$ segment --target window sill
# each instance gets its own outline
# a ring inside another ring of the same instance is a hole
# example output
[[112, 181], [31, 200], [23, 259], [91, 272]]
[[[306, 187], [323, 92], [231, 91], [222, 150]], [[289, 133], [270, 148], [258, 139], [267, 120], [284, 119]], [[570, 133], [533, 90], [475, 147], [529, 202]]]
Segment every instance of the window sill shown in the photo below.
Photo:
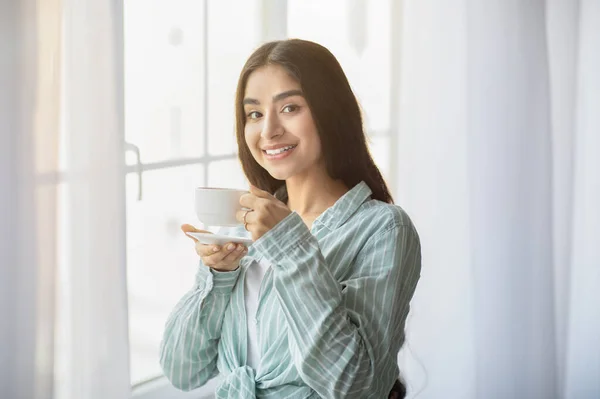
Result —
[[139, 385], [133, 388], [132, 392], [131, 399], [214, 399], [214, 393], [217, 386], [220, 381], [220, 375], [210, 380], [204, 386], [189, 392], [185, 392], [175, 389], [165, 377], [158, 378], [154, 380]]

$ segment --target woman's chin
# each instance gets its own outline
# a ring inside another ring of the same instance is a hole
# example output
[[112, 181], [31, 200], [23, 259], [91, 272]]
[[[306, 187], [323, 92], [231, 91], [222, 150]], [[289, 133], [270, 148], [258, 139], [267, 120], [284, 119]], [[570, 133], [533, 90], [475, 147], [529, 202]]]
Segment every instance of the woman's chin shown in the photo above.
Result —
[[269, 174], [275, 179], [283, 181], [288, 179], [290, 176], [290, 174], [286, 173], [269, 171]]
[[293, 175], [292, 171], [288, 168], [276, 167], [267, 167], [269, 168], [265, 168], [270, 175], [275, 179], [280, 180], [286, 180]]

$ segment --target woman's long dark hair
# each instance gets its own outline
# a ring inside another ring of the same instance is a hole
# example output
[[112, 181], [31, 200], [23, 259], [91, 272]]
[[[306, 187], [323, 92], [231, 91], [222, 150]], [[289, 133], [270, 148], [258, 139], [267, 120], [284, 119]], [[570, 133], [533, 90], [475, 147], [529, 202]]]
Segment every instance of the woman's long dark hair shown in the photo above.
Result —
[[361, 181], [365, 181], [372, 191], [372, 198], [389, 203], [393, 203], [393, 199], [382, 175], [373, 160], [368, 149], [359, 106], [341, 66], [331, 52], [317, 43], [294, 39], [266, 43], [258, 48], [248, 59], [241, 72], [238, 82], [235, 101], [236, 131], [239, 158], [244, 172], [250, 183], [273, 194], [285, 183], [272, 177], [253, 157], [245, 141], [244, 127], [246, 123], [243, 102], [247, 81], [250, 74], [261, 67], [269, 65], [278, 65], [284, 68], [300, 85], [311, 112], [317, 128], [328, 173], [334, 179], [340, 179], [347, 187], [352, 188]]

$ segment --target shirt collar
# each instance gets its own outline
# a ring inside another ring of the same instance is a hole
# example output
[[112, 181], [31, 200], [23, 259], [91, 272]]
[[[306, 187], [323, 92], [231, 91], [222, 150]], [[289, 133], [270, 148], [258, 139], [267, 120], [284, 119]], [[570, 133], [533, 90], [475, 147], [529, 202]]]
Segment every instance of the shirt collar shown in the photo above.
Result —
[[[370, 198], [372, 191], [364, 181], [361, 181], [336, 201], [336, 203], [325, 211], [316, 219], [314, 223], [319, 223], [333, 230], [345, 223], [358, 209], [362, 204]], [[275, 195], [278, 199], [287, 201], [287, 193], [284, 185], [276, 191]]]

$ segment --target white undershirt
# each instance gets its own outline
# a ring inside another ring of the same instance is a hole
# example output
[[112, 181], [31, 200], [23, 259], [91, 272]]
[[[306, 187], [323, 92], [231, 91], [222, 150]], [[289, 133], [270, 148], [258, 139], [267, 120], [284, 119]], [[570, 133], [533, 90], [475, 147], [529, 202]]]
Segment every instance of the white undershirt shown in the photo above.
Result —
[[255, 370], [258, 368], [260, 361], [259, 342], [258, 344], [257, 328], [256, 313], [258, 305], [258, 298], [261, 284], [264, 276], [267, 270], [271, 265], [266, 260], [262, 259], [257, 262], [251, 262], [248, 267], [246, 274], [244, 285], [245, 291], [245, 305], [247, 318], [248, 340], [248, 359], [247, 364]]

